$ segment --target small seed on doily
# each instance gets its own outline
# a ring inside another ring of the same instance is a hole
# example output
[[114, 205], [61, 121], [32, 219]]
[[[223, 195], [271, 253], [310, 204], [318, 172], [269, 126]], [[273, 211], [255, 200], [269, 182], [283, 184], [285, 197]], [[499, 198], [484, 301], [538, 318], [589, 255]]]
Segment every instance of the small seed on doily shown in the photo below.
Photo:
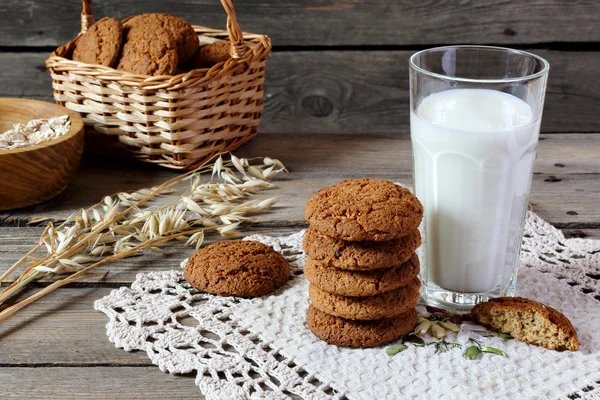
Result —
[[446, 336], [446, 330], [441, 326], [436, 323], [432, 323], [431, 326], [431, 332], [433, 335], [435, 337], [439, 339], [444, 338], [442, 337]]
[[453, 323], [441, 321], [437, 323], [445, 329], [453, 330], [451, 331], [458, 332], [460, 329], [461, 328], [457, 325]]
[[432, 322], [428, 320], [423, 320], [418, 324], [414, 330], [414, 333], [418, 335], [427, 332], [431, 326]]

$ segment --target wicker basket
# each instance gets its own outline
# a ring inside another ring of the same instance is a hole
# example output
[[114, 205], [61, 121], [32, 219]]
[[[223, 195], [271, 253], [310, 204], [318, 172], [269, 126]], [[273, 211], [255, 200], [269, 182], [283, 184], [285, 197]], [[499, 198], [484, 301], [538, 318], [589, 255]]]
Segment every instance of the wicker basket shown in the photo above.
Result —
[[[81, 35], [55, 51], [45, 63], [50, 70], [56, 102], [81, 114], [86, 125], [86, 146], [92, 150], [116, 154], [125, 150], [128, 156], [174, 169], [189, 170], [218, 153], [232, 150], [256, 135], [263, 107], [263, 87], [266, 59], [271, 49], [270, 39], [264, 35], [242, 33], [236, 19], [233, 0], [220, 0], [228, 16], [226, 31], [194, 26], [201, 43], [230, 38], [231, 46], [231, 58], [210, 68], [198, 69], [174, 76], [145, 76], [132, 74], [102, 66], [82, 63], [70, 59], [76, 43]], [[93, 23], [90, 0], [83, 0], [82, 33]]]

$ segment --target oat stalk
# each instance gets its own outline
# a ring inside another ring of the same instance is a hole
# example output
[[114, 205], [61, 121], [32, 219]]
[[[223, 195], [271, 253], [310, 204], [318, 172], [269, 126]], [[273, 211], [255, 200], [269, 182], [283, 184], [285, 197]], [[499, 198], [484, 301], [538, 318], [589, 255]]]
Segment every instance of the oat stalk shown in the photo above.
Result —
[[[259, 159], [241, 159], [231, 154], [227, 162], [220, 156], [211, 164], [207, 163], [197, 169], [171, 179], [158, 186], [129, 193], [124, 192], [104, 197], [101, 202], [73, 214], [58, 226], [48, 223], [36, 246], [0, 276], [0, 282], [4, 281], [21, 266], [27, 266], [19, 277], [0, 292], [0, 305], [24, 289], [29, 283], [44, 278], [66, 277], [58, 280], [24, 300], [0, 312], [0, 321], [5, 320], [23, 307], [60, 287], [79, 279], [95, 268], [123, 258], [137, 255], [145, 249], [158, 253], [162, 252], [160, 245], [173, 240], [180, 240], [199, 248], [203, 242], [205, 232], [215, 231], [225, 237], [236, 236], [238, 226], [256, 214], [265, 212], [277, 202], [276, 197], [260, 200], [246, 200], [250, 196], [272, 187], [271, 178], [286, 169], [278, 160], [269, 158]], [[156, 197], [169, 195], [173, 198], [160, 205], [145, 205]], [[202, 176], [211, 173], [211, 178], [205, 181]]]

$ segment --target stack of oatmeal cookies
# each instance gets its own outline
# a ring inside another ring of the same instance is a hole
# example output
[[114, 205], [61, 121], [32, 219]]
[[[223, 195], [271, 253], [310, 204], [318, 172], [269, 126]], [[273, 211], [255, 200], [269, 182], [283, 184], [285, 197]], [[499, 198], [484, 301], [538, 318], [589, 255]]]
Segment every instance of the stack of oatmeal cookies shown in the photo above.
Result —
[[307, 321], [310, 330], [321, 339], [331, 344], [347, 347], [373, 347], [393, 341], [412, 331], [417, 319], [415, 308], [419, 298], [420, 282], [418, 278], [419, 260], [414, 251], [422, 244], [418, 228], [423, 216], [423, 207], [417, 198], [407, 189], [385, 180], [369, 179], [356, 179], [344, 181], [321, 190], [310, 199], [305, 210], [305, 217], [311, 223], [304, 237], [304, 250], [309, 255], [305, 267], [305, 275], [310, 283], [309, 292], [311, 303], [308, 310]]

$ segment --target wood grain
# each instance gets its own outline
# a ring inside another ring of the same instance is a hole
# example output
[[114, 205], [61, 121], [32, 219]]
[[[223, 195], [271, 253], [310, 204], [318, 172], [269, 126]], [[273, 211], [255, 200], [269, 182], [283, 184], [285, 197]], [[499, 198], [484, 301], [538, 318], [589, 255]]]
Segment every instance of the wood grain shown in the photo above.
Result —
[[600, 229], [564, 229], [563, 232], [566, 238], [576, 238], [587, 239], [600, 240]]
[[[186, 247], [180, 242], [175, 241], [163, 246], [164, 254], [158, 255], [148, 251], [139, 256], [123, 259], [99, 268], [92, 275], [108, 273], [101, 278], [95, 277], [85, 277], [69, 287], [83, 287], [87, 286], [100, 287], [113, 287], [132, 282], [138, 273], [144, 273], [174, 269], [179, 269], [181, 261], [190, 256], [196, 251], [192, 248]], [[0, 227], [0, 272], [4, 271], [13, 264], [36, 244], [44, 227]], [[252, 234], [261, 234], [275, 236], [285, 235], [294, 233], [302, 229], [302, 224], [282, 227], [276, 226], [246, 226], [242, 228], [240, 238]], [[217, 234], [211, 233], [206, 235], [205, 244], [209, 244], [223, 239]], [[7, 282], [13, 281], [24, 268], [20, 268]], [[40, 286], [55, 279], [40, 279]]]
[[[301, 51], [297, 52], [275, 52], [268, 58], [265, 91], [265, 110], [260, 132], [296, 134], [303, 133], [393, 133], [409, 132], [408, 60], [413, 51]], [[536, 49], [532, 51], [550, 60], [551, 68], [542, 127], [542, 132], [600, 132], [600, 120], [595, 116], [596, 104], [600, 103], [600, 81], [596, 77], [600, 71], [598, 60], [600, 52], [564, 52]], [[0, 53], [0, 67], [4, 72], [0, 77], [0, 96], [13, 97], [28, 97], [52, 101], [52, 92], [49, 75], [44, 68], [45, 53]]]
[[0, 378], [3, 383], [3, 389], [2, 398], [19, 400], [26, 399], [43, 399], [70, 400], [93, 399], [101, 400], [124, 399], [155, 400], [174, 399], [199, 399], [203, 398], [195, 385], [193, 376], [176, 376], [161, 372], [156, 366], [149, 367], [125, 367], [117, 368], [95, 367], [70, 367], [4, 368], [0, 369]]
[[[113, 399], [196, 398], [200, 397], [192, 376], [174, 376], [163, 373], [150, 363], [143, 352], [126, 352], [113, 346], [105, 336], [106, 316], [93, 310], [93, 302], [109, 293], [112, 288], [131, 283], [137, 273], [176, 268], [180, 260], [192, 252], [178, 243], [167, 249], [166, 258], [149, 255], [123, 260], [108, 266], [109, 274], [102, 280], [88, 278], [74, 286], [62, 288], [24, 309], [18, 314], [0, 325], [0, 377], [3, 383], [3, 398], [37, 398], [60, 399], [100, 398]], [[367, 176], [380, 177], [410, 182], [411, 152], [409, 136], [405, 134], [337, 135], [306, 134], [302, 136], [270, 134], [262, 134], [235, 153], [241, 156], [267, 155], [279, 158], [287, 164], [291, 174], [280, 176], [275, 182], [278, 188], [264, 195], [280, 195], [284, 200], [274, 212], [262, 217], [262, 222], [246, 229], [244, 234], [257, 233], [279, 235], [296, 231], [304, 225], [302, 210], [307, 199], [317, 189], [347, 177]], [[597, 147], [600, 142], [600, 134], [544, 134], [541, 138], [535, 172], [532, 199], [535, 211], [548, 221], [567, 228], [566, 235], [600, 238], [600, 213], [597, 208], [600, 195], [600, 165], [597, 160]], [[175, 175], [171, 172], [133, 163], [85, 157], [80, 173], [72, 186], [55, 200], [16, 212], [0, 214], [0, 224], [24, 224], [29, 217], [36, 215], [63, 217], [80, 207], [94, 203], [105, 194], [120, 190], [131, 190], [155, 184]], [[6, 268], [35, 243], [42, 227], [0, 227], [0, 271]]]
[[[303, 208], [309, 197], [319, 189], [346, 178], [366, 176], [411, 182], [412, 159], [409, 135], [307, 135], [301, 136], [269, 134], [262, 134], [235, 152], [237, 155], [249, 157], [266, 156], [278, 158], [288, 166], [290, 174], [280, 175], [275, 181], [276, 189], [264, 192], [261, 196], [268, 197], [279, 196], [281, 201], [272, 212], [257, 217], [257, 221], [298, 225], [304, 223]], [[600, 214], [597, 207], [600, 193], [600, 166], [597, 161], [597, 147], [600, 140], [600, 134], [554, 134], [541, 136], [532, 189], [531, 201], [535, 211], [548, 221], [563, 228], [581, 229], [594, 227], [600, 223]], [[5, 225], [25, 224], [28, 218], [38, 216], [64, 218], [80, 208], [94, 204], [105, 195], [121, 191], [130, 191], [152, 186], [174, 176], [176, 173], [139, 164], [85, 157], [79, 174], [65, 192], [53, 200], [39, 205], [7, 213], [0, 213], [0, 222]], [[573, 210], [577, 215], [567, 214]]]
[[[597, 28], [597, 17], [600, 13], [600, 3], [593, 0], [506, 0], [454, 1], [450, 0], [430, 1], [408, 1], [386, 0], [373, 1], [341, 0], [248, 0], [236, 2], [236, 10], [241, 27], [246, 31], [269, 34], [276, 46], [406, 45], [452, 43], [495, 43], [502, 44], [556, 42], [600, 41], [600, 32]], [[79, 32], [80, 26], [81, 1], [75, 0], [60, 1], [42, 0], [27, 2], [16, 0], [4, 0], [0, 6], [4, 23], [0, 27], [0, 46], [57, 46], [65, 43]], [[225, 14], [219, 3], [211, 0], [194, 0], [141, 2], [134, 0], [102, 0], [93, 2], [93, 10], [96, 17], [111, 16], [119, 18], [144, 12], [167, 12], [176, 14], [195, 24], [225, 29]]]
[[[550, 61], [551, 69], [542, 132], [554, 133], [541, 136], [531, 198], [534, 210], [546, 220], [564, 229], [567, 237], [600, 238], [600, 168], [598, 150], [600, 126], [595, 105], [600, 101], [598, 16], [600, 3], [594, 0], [504, 0], [415, 2], [384, 0], [367, 2], [351, 0], [247, 0], [236, 2], [239, 21], [244, 30], [271, 35], [276, 50], [268, 61], [264, 117], [258, 137], [235, 153], [244, 156], [266, 155], [282, 159], [291, 173], [276, 179], [277, 189], [264, 194], [284, 198], [276, 209], [242, 232], [279, 235], [294, 232], [305, 226], [301, 210], [313, 191], [347, 177], [370, 176], [410, 182], [412, 158], [408, 130], [408, 56], [421, 47], [451, 43], [487, 43], [530, 48]], [[93, 302], [118, 286], [130, 283], [137, 273], [177, 268], [179, 261], [193, 251], [177, 244], [167, 247], [165, 256], [148, 255], [119, 261], [101, 270], [111, 270], [103, 281], [89, 278], [48, 295], [0, 325], [0, 378], [3, 398], [92, 399], [152, 399], [201, 397], [192, 376], [173, 376], [159, 371], [142, 352], [123, 352], [108, 341], [105, 334], [106, 316], [93, 310]], [[43, 63], [48, 54], [36, 50], [63, 44], [79, 32], [81, 1], [31, 1], [3, 0], [0, 5], [4, 23], [0, 27], [0, 69], [0, 96], [52, 100], [50, 80]], [[0, 212], [0, 272], [10, 265], [36, 242], [42, 227], [23, 227], [31, 216], [47, 216], [60, 219], [112, 192], [151, 186], [176, 174], [133, 163], [86, 157], [74, 183], [57, 199], [17, 211]], [[145, 3], [133, 0], [97, 0], [93, 6], [96, 15], [121, 17], [142, 12], [169, 12], [206, 26], [225, 27], [225, 17], [220, 4], [212, 0], [151, 1]], [[547, 47], [569, 51], [543, 50]]]
[[[67, 288], [52, 293], [20, 311], [18, 315], [1, 323], [0, 329], [0, 365], [24, 366], [29, 365], [52, 364], [84, 365], [92, 364], [108, 366], [115, 365], [152, 365], [145, 353], [116, 350], [114, 345], [107, 340], [105, 324], [109, 321], [105, 314], [94, 311], [92, 302], [109, 294], [112, 289], [106, 288], [85, 288], [71, 289]], [[33, 293], [36, 288], [23, 293], [22, 297]]]
[[0, 211], [34, 205], [50, 199], [61, 193], [75, 175], [77, 171], [83, 151], [84, 134], [83, 129], [83, 120], [77, 113], [51, 103], [32, 100], [16, 99], [0, 99], [0, 133], [12, 128], [14, 124], [25, 124], [34, 119], [46, 119], [61, 116], [66, 114], [70, 116], [71, 129], [60, 138], [38, 144], [11, 150], [0, 151], [0, 180], [2, 187], [0, 194]]
[[[407, 135], [305, 135], [301, 141], [290, 135], [276, 135], [266, 134], [241, 148], [237, 155], [249, 157], [269, 155], [284, 160], [290, 171], [290, 175], [281, 175], [275, 182], [276, 188], [261, 195], [265, 197], [279, 196], [282, 202], [270, 213], [257, 217], [258, 223], [243, 227], [242, 234], [257, 233], [276, 235], [292, 233], [306, 226], [303, 216], [304, 205], [310, 196], [319, 189], [342, 179], [361, 176], [380, 177], [410, 183], [412, 163], [410, 142]], [[597, 144], [600, 140], [600, 134], [555, 134], [542, 136], [536, 165], [531, 198], [532, 208], [544, 219], [560, 228], [569, 229], [573, 236], [582, 235], [597, 237], [600, 230], [600, 213], [597, 208], [600, 195], [600, 166], [597, 162]], [[21, 210], [0, 214], [0, 225], [26, 225], [28, 218], [38, 216], [64, 218], [82, 207], [93, 204], [107, 194], [119, 191], [128, 191], [155, 185], [173, 176], [174, 172], [157, 169], [134, 163], [112, 163], [102, 159], [86, 158], [77, 179], [61, 196], [49, 202]], [[164, 256], [148, 254], [120, 261], [102, 268], [100, 272], [111, 271], [100, 283], [97, 278], [83, 280], [94, 285], [128, 283], [139, 273], [178, 267], [180, 261], [194, 252], [177, 242], [167, 248]], [[36, 243], [42, 227], [19, 228], [5, 227], [0, 229], [0, 270], [7, 268]], [[207, 241], [218, 240], [218, 236], [208, 235]]]

